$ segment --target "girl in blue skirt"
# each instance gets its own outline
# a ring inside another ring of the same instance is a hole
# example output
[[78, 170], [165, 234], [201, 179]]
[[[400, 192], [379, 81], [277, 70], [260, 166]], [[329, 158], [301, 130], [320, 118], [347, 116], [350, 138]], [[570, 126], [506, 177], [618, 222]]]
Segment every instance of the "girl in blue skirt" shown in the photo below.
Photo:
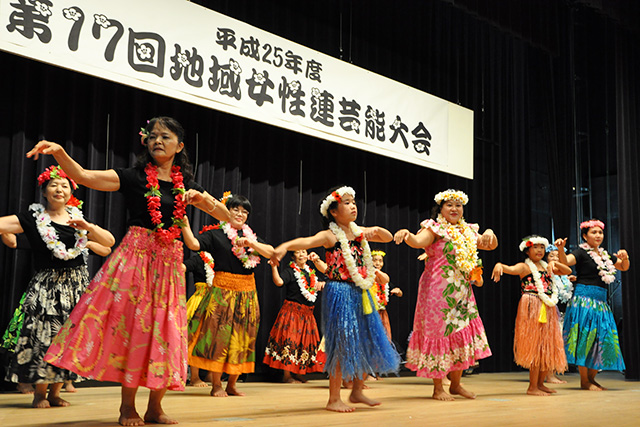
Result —
[[342, 380], [355, 382], [349, 398], [350, 403], [361, 403], [377, 407], [380, 403], [365, 396], [363, 392], [365, 375], [377, 373], [386, 374], [399, 371], [400, 357], [388, 339], [378, 313], [372, 289], [375, 277], [375, 270], [368, 242], [388, 242], [392, 240], [391, 232], [381, 227], [360, 227], [355, 224], [357, 213], [354, 190], [350, 187], [340, 187], [333, 191], [321, 202], [320, 211], [326, 229], [313, 236], [295, 239], [276, 247], [272, 260], [275, 264], [290, 250], [307, 249], [322, 246], [326, 249], [327, 277], [322, 304], [322, 324], [325, 340], [326, 363], [325, 370], [330, 375], [330, 396], [325, 409], [340, 412], [351, 412], [355, 409], [341, 401], [340, 392]]
[[606, 389], [595, 381], [595, 376], [599, 370], [623, 371], [625, 366], [620, 348], [617, 329], [612, 312], [607, 302], [607, 286], [614, 281], [617, 270], [628, 271], [630, 264], [629, 257], [625, 249], [621, 249], [612, 257], [600, 246], [604, 237], [604, 222], [594, 219], [580, 223], [581, 234], [585, 242], [569, 255], [565, 255], [566, 238], [556, 240], [555, 244], [557, 248], [560, 262], [570, 266], [576, 266], [577, 277], [574, 295], [567, 307], [564, 320], [563, 333], [568, 364], [578, 365], [581, 379], [581, 389], [599, 391]]

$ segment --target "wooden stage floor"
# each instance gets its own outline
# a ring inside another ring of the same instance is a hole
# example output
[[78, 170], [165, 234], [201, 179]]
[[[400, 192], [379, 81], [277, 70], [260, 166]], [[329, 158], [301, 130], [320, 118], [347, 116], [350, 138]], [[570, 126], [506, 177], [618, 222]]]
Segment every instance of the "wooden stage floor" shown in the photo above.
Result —
[[[321, 426], [365, 425], [370, 426], [460, 426], [464, 425], [481, 426], [640, 426], [640, 382], [625, 381], [620, 373], [601, 373], [598, 377], [599, 382], [610, 389], [604, 392], [588, 392], [579, 389], [579, 375], [570, 373], [564, 377], [569, 383], [555, 386], [558, 393], [549, 397], [525, 396], [528, 379], [528, 372], [481, 374], [463, 378], [463, 386], [479, 395], [476, 400], [467, 400], [459, 397], [453, 402], [441, 402], [430, 399], [432, 388], [430, 380], [413, 377], [395, 377], [377, 381], [368, 381], [369, 389], [366, 394], [382, 402], [382, 406], [371, 408], [358, 404], [355, 412], [343, 414], [330, 412], [323, 409], [328, 396], [328, 380], [314, 380], [304, 384], [287, 384], [252, 382], [239, 383], [239, 389], [247, 393], [245, 397], [212, 398], [208, 395], [210, 388], [187, 388], [185, 392], [168, 392], [162, 403], [166, 412], [179, 420], [181, 426]], [[36, 409], [30, 408], [31, 397], [13, 392], [0, 394], [0, 426], [116, 426], [120, 395], [120, 387], [104, 386], [79, 388], [78, 394], [62, 393], [72, 406], [65, 408]], [[137, 406], [142, 413], [145, 408], [149, 390], [139, 389]], [[343, 400], [348, 398], [348, 390], [342, 390]]]

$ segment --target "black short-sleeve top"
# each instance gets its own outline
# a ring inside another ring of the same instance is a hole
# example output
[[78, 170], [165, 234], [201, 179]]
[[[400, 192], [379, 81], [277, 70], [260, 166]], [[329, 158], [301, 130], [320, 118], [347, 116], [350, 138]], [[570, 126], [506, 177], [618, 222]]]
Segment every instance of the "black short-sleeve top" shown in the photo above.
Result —
[[[60, 259], [54, 256], [52, 251], [48, 249], [37, 229], [35, 219], [32, 211], [18, 213], [17, 216], [31, 247], [33, 266], [36, 271], [44, 269], [57, 268], [71, 268], [85, 265], [84, 257], [81, 253], [75, 258], [67, 260]], [[59, 239], [67, 248], [71, 248], [76, 244], [75, 229], [70, 226], [56, 223], [51, 220], [51, 224], [56, 231]]]
[[[608, 285], [604, 282], [603, 282], [598, 270], [596, 262], [590, 256], [584, 248], [578, 248], [572, 252], [576, 260], [576, 265], [575, 265], [577, 276], [576, 283], [598, 286], [607, 289]], [[611, 255], [611, 260], [614, 265], [617, 261], [617, 257], [615, 255]]]
[[[222, 229], [211, 229], [196, 237], [200, 243], [200, 249], [209, 252], [215, 261], [214, 271], [219, 271], [242, 275], [249, 275], [253, 273], [255, 269], [246, 269], [241, 262], [232, 251], [232, 245], [230, 240]], [[242, 230], [238, 230], [238, 236], [242, 238]], [[257, 242], [265, 243], [260, 237]]]
[[204, 266], [204, 262], [198, 253], [184, 262], [186, 269], [186, 274], [191, 273], [193, 274], [194, 280], [197, 284], [199, 282], [206, 283], [206, 275]]
[[[294, 270], [288, 266], [281, 270], [280, 275], [284, 283], [285, 291], [285, 300], [293, 301], [294, 302], [309, 306], [312, 306], [316, 303], [306, 299], [303, 295], [294, 273]], [[308, 282], [309, 280], [309, 276], [305, 270], [301, 269], [301, 274], [305, 276]]]
[[[135, 167], [133, 168], [118, 168], [114, 169], [118, 176], [120, 181], [120, 187], [118, 191], [124, 195], [128, 214], [127, 226], [137, 226], [152, 229], [156, 228], [152, 222], [147, 207], [147, 200], [144, 194], [148, 191], [147, 186], [147, 179], [143, 168]], [[173, 215], [175, 197], [172, 193], [173, 186], [172, 182], [159, 180], [159, 188], [162, 195], [161, 202], [160, 211], [162, 215], [163, 228], [167, 229], [172, 226], [171, 218]], [[194, 181], [185, 184], [185, 190], [194, 189], [203, 193], [204, 188]]]

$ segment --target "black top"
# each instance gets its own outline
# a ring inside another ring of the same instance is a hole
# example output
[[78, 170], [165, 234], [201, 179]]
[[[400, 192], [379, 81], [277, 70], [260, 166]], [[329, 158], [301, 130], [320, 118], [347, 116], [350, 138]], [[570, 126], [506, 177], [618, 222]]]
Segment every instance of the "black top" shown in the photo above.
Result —
[[[578, 248], [571, 253], [575, 256], [576, 262], [576, 267], [577, 278], [576, 283], [598, 286], [607, 289], [608, 285], [602, 281], [599, 271], [595, 262], [587, 252], [587, 251], [581, 248]], [[617, 257], [615, 255], [611, 255], [611, 260], [614, 265], [617, 261]]]
[[[143, 168], [117, 168], [113, 170], [117, 173], [120, 180], [120, 187], [118, 191], [122, 193], [125, 197], [125, 203], [128, 213], [127, 227], [138, 226], [150, 229], [155, 229], [147, 208], [147, 200], [143, 195], [148, 191], [146, 175]], [[171, 227], [172, 223], [171, 219], [173, 215], [175, 197], [172, 193], [173, 185], [170, 181], [165, 181], [159, 180], [159, 188], [162, 195], [160, 210], [162, 217], [163, 228], [167, 229]], [[204, 188], [194, 181], [185, 184], [185, 190], [194, 189], [203, 193]]]
[[[36, 271], [44, 269], [57, 268], [68, 268], [77, 267], [85, 264], [84, 258], [82, 254], [72, 259], [64, 260], [55, 257], [45, 244], [36, 227], [35, 218], [32, 211], [22, 212], [17, 214], [18, 218], [31, 247], [33, 266]], [[66, 245], [67, 249], [74, 247], [76, 241], [75, 234], [75, 229], [71, 226], [59, 224], [51, 221], [52, 226], [56, 230], [59, 240]]]
[[197, 284], [199, 282], [206, 283], [206, 275], [204, 267], [204, 262], [198, 253], [184, 262], [186, 269], [186, 274], [191, 273], [193, 274], [194, 280]]
[[[315, 302], [308, 301], [303, 295], [296, 278], [294, 274], [294, 270], [288, 266], [279, 273], [284, 283], [285, 291], [285, 299], [291, 301], [305, 305], [309, 306], [313, 306]], [[301, 269], [301, 274], [309, 281], [309, 276], [304, 269]]]
[[[211, 229], [196, 237], [200, 243], [200, 249], [209, 252], [212, 256], [215, 262], [214, 271], [220, 271], [243, 275], [249, 275], [253, 273], [255, 269], [246, 269], [238, 258], [233, 254], [231, 242], [222, 229]], [[242, 230], [238, 230], [238, 236], [241, 237], [243, 236]], [[265, 243], [262, 239], [258, 238], [258, 242]], [[259, 256], [257, 252], [254, 253]]]

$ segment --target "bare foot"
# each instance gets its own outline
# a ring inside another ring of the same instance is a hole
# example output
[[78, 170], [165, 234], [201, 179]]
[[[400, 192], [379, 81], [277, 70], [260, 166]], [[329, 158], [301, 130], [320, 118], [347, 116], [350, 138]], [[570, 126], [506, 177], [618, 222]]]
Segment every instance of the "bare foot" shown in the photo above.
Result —
[[604, 389], [597, 385], [590, 382], [584, 383], [581, 382], [581, 387], [583, 390], [594, 391], [603, 391]]
[[300, 375], [297, 374], [293, 375], [293, 378], [300, 383], [307, 383], [307, 380], [304, 375]]
[[232, 396], [245, 396], [245, 393], [239, 391], [233, 386], [227, 385], [226, 390], [227, 395]]
[[442, 380], [442, 385], [445, 386], [449, 386], [451, 385], [451, 381], [446, 377], [445, 376]]
[[228, 396], [227, 392], [223, 389], [221, 385], [213, 385], [211, 390], [210, 395], [214, 397], [226, 397]]
[[208, 384], [198, 378], [198, 379], [190, 381], [190, 386], [195, 387], [207, 387], [208, 385]]
[[72, 381], [65, 381], [64, 384], [63, 388], [64, 388], [66, 392], [73, 393], [77, 392], [77, 390], [74, 385]]
[[52, 407], [65, 407], [70, 406], [70, 403], [59, 396], [51, 396], [47, 399]]
[[353, 387], [353, 381], [347, 381], [343, 380], [342, 385], [343, 388], [348, 389], [352, 389]]
[[550, 396], [550, 393], [544, 391], [537, 388], [529, 388], [527, 389], [527, 393], [528, 395], [539, 396]]
[[599, 388], [603, 391], [607, 390], [607, 388], [601, 385], [597, 382], [596, 382], [594, 378], [593, 378], [589, 380], [592, 384]]
[[35, 394], [34, 397], [32, 404], [32, 407], [37, 408], [48, 408], [51, 406], [49, 401], [46, 398], [46, 396]]
[[120, 425], [125, 426], [142, 426], [145, 424], [143, 420], [139, 415], [135, 409], [131, 407], [124, 407], [120, 406], [120, 416], [118, 421]]
[[451, 394], [456, 395], [454, 394], [460, 395], [468, 399], [475, 399], [476, 397], [475, 393], [470, 392], [465, 389], [460, 385], [458, 387], [454, 388], [455, 387], [450, 387], [449, 392]]
[[341, 400], [338, 400], [333, 402], [329, 401], [326, 406], [326, 409], [330, 411], [341, 412], [345, 413], [347, 412], [351, 412], [355, 411], [355, 408], [347, 405]]
[[23, 394], [34, 394], [35, 390], [32, 384], [26, 383], [18, 383], [17, 387], [17, 391]]
[[360, 391], [353, 390], [351, 394], [350, 393], [349, 401], [352, 403], [363, 403], [369, 406], [377, 406], [381, 405], [381, 402], [377, 401], [374, 400], [367, 397]]
[[292, 377], [287, 378], [283, 379], [283, 383], [292, 384], [296, 384], [300, 383], [300, 381]]
[[450, 395], [443, 390], [434, 390], [432, 397], [432, 398], [436, 400], [447, 401], [454, 401], [455, 399]]
[[545, 382], [547, 383], [554, 384], [562, 384], [567, 383], [567, 381], [559, 379], [556, 375], [552, 374], [550, 374], [545, 378]]
[[144, 417], [144, 422], [148, 423], [165, 424], [178, 424], [178, 421], [172, 418], [171, 418], [162, 411], [158, 413], [152, 412], [148, 410]]
[[538, 388], [544, 392], [549, 393], [557, 393], [557, 391], [553, 389], [551, 389], [543, 385], [539, 385]]

